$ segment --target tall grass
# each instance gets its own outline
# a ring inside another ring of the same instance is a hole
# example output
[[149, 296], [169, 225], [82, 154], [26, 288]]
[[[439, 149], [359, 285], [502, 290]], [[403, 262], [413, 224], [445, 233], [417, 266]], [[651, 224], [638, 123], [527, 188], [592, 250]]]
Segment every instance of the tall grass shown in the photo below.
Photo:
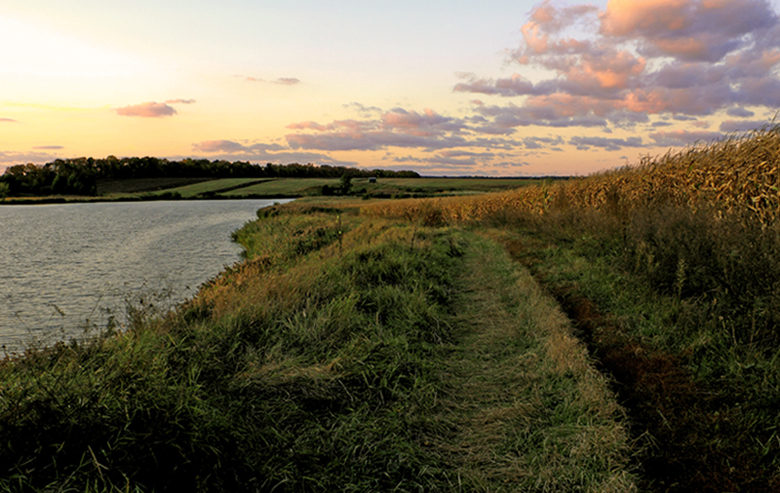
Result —
[[[450, 339], [450, 291], [459, 256], [453, 232], [415, 232], [388, 228], [384, 223], [362, 225], [359, 239], [346, 232], [341, 253], [332, 232], [337, 216], [317, 213], [267, 219], [267, 243], [247, 244], [250, 260], [234, 267], [205, 286], [198, 297], [161, 319], [136, 319], [130, 331], [102, 336], [88, 343], [58, 344], [47, 349], [33, 350], [0, 364], [0, 442], [0, 485], [9, 490], [137, 488], [246, 491], [360, 490], [435, 489], [442, 473], [435, 457], [424, 453], [419, 437], [441, 425], [427, 419], [425, 410], [436, 403], [430, 357]], [[289, 240], [283, 245], [273, 239], [281, 236]], [[265, 227], [263, 221], [247, 229]]]

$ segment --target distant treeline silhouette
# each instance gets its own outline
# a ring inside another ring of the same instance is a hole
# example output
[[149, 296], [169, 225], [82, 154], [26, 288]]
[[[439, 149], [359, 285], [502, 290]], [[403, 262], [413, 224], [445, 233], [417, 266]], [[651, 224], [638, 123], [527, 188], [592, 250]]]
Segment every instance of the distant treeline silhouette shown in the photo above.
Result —
[[264, 166], [241, 161], [231, 162], [223, 160], [192, 159], [188, 158], [178, 161], [152, 157], [138, 157], [120, 158], [109, 156], [103, 159], [86, 158], [58, 159], [44, 165], [22, 164], [9, 167], [0, 178], [0, 185], [8, 196], [33, 195], [97, 195], [97, 180], [115, 180], [149, 178], [303, 178], [327, 177], [338, 178], [343, 176], [358, 177], [419, 177], [418, 173], [412, 171], [366, 170], [337, 166], [292, 163], [284, 165], [268, 163]]

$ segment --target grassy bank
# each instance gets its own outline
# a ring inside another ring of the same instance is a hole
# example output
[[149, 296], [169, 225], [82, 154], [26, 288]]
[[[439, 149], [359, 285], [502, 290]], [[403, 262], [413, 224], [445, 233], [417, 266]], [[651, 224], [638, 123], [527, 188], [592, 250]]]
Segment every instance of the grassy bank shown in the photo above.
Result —
[[622, 413], [559, 311], [538, 289], [526, 271], [513, 263], [496, 241], [431, 221], [392, 220], [326, 205], [292, 204], [263, 211], [260, 219], [237, 232], [234, 238], [247, 248], [247, 259], [206, 284], [195, 298], [160, 320], [136, 320], [130, 331], [106, 334], [87, 344], [61, 344], [0, 363], [0, 484], [4, 490], [152, 491], [488, 491], [535, 490], [630, 491], [629, 454]]

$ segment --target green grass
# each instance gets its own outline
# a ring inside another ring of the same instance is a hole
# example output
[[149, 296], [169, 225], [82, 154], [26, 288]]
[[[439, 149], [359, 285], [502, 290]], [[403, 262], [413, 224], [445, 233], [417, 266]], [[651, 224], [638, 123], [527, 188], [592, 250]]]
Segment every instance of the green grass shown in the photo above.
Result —
[[204, 285], [196, 297], [160, 319], [136, 319], [128, 331], [111, 328], [92, 342], [61, 344], [0, 363], [0, 489], [15, 491], [201, 490], [206, 491], [485, 491], [534, 490], [631, 491], [633, 482], [627, 468], [629, 453], [620, 410], [560, 313], [524, 270], [513, 264], [496, 243], [467, 230], [380, 219], [325, 204], [290, 204], [268, 210], [233, 236], [247, 248], [247, 258]]
[[150, 192], [175, 188], [211, 180], [208, 178], [141, 178], [139, 179], [111, 180], [98, 180], [97, 187], [97, 191], [98, 195], [128, 194]]
[[[353, 193], [387, 197], [405, 195], [428, 195], [462, 193], [478, 193], [522, 187], [537, 183], [540, 180], [526, 179], [488, 179], [466, 178], [379, 178], [376, 183], [369, 183], [367, 178], [356, 178], [352, 180]], [[225, 196], [237, 196], [254, 194], [261, 195], [305, 195], [318, 194], [324, 184], [334, 188], [339, 187], [339, 179], [326, 179], [322, 178], [302, 179], [281, 178], [226, 193]]]
[[223, 190], [230, 189], [237, 187], [242, 190], [244, 186], [263, 180], [256, 178], [226, 178], [222, 179], [211, 180], [199, 183], [174, 188], [167, 190], [169, 192], [178, 193], [184, 198], [191, 198], [200, 195], [211, 193], [218, 193]]
[[504, 228], [504, 242], [517, 259], [531, 268], [538, 280], [560, 300], [602, 367], [617, 380], [620, 400], [627, 406], [634, 434], [643, 445], [644, 487], [656, 491], [774, 491], [780, 486], [780, 421], [777, 410], [780, 406], [780, 361], [778, 357], [777, 306], [778, 253], [776, 230], [740, 216], [724, 216], [717, 220], [706, 210], [696, 212], [680, 208], [656, 207], [626, 215], [580, 210], [556, 211], [538, 219], [516, 217], [513, 227]]
[[246, 195], [293, 196], [320, 194], [319, 193], [323, 185], [338, 186], [339, 182], [339, 178], [277, 178], [266, 182], [232, 191], [223, 194], [229, 197], [238, 197]]

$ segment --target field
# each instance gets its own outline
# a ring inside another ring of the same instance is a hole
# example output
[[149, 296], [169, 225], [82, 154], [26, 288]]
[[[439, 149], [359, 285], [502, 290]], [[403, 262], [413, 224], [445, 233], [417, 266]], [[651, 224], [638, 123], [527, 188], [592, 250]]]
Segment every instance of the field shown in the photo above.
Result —
[[282, 196], [295, 197], [319, 194], [322, 186], [326, 185], [336, 187], [339, 183], [339, 179], [327, 178], [281, 178], [266, 181], [262, 183], [230, 191], [223, 195], [233, 198], [239, 198], [243, 196], [264, 196], [277, 197]]
[[[340, 186], [340, 178], [229, 178], [219, 179], [197, 178], [146, 178], [144, 179], [109, 180], [98, 182], [98, 194], [94, 196], [7, 197], [3, 203], [45, 203], [107, 201], [220, 199], [265, 198], [294, 198], [323, 195], [323, 187], [329, 187], [335, 196]], [[350, 194], [366, 198], [399, 198], [481, 194], [492, 191], [509, 190], [539, 184], [543, 180], [530, 178], [382, 178], [376, 183], [369, 183], [367, 178], [354, 178]]]
[[780, 490], [780, 227], [777, 215], [780, 126], [648, 160], [631, 167], [582, 179], [543, 183], [501, 192], [420, 199], [366, 200], [360, 197], [312, 197], [258, 211], [258, 219], [233, 234], [247, 257], [203, 286], [194, 298], [170, 313], [150, 319], [139, 306], [90, 341], [30, 349], [0, 363], [0, 476], [0, 487], [13, 491], [164, 491], [178, 489], [213, 491], [526, 491], [772, 492]]

